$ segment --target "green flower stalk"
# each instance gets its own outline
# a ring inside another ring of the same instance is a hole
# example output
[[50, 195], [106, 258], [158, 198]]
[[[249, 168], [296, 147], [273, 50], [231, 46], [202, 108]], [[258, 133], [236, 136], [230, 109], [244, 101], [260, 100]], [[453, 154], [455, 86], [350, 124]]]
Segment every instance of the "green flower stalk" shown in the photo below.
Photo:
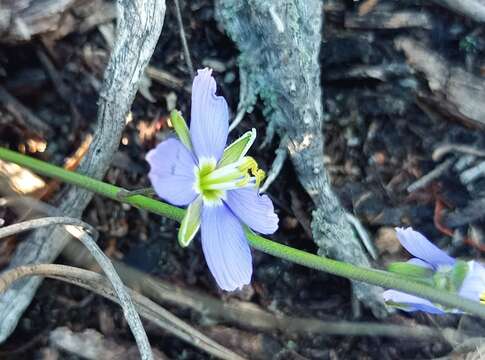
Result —
[[[400, 291], [426, 299], [434, 303], [478, 316], [485, 319], [485, 306], [476, 301], [469, 300], [449, 291], [436, 289], [430, 286], [393, 273], [369, 268], [361, 267], [319, 256], [281, 244], [275, 242], [255, 234], [246, 227], [245, 232], [250, 245], [254, 248], [276, 257], [290, 261], [297, 264], [346, 278]], [[8, 149], [0, 147], [0, 159], [18, 164], [39, 174], [76, 186], [80, 187], [116, 201], [124, 202], [138, 208], [181, 222], [185, 214], [185, 210], [145, 196], [139, 195], [122, 197], [118, 196], [127, 190], [62, 168]]]

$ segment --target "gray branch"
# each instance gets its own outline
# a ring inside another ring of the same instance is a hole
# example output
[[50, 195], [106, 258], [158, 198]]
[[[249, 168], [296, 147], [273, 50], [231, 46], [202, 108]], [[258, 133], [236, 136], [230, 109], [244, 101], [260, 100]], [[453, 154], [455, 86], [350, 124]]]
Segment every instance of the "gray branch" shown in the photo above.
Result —
[[[118, 0], [118, 14], [117, 39], [105, 72], [104, 81], [100, 96], [96, 127], [94, 131], [94, 138], [89, 150], [79, 167], [80, 172], [95, 178], [101, 178], [105, 173], [118, 146], [126, 118], [137, 91], [140, 78], [144, 71], [153, 52], [162, 28], [165, 11], [165, 0]], [[58, 255], [69, 239], [69, 235], [63, 230], [50, 227], [36, 231], [18, 247], [9, 266], [10, 269], [21, 265], [52, 262]], [[0, 342], [4, 341], [14, 329], [23, 313], [29, 304], [41, 282], [40, 278], [31, 278], [20, 281], [6, 291], [0, 298]], [[69, 188], [63, 196], [59, 206], [60, 211], [64, 216], [79, 217], [93, 196], [90, 192], [77, 188]]]
[[11, 225], [0, 229], [0, 239], [9, 236], [23, 232], [52, 225], [64, 225], [65, 229], [85, 246], [96, 260], [110, 282], [118, 298], [118, 302], [122, 308], [126, 320], [129, 325], [136, 340], [142, 359], [147, 360], [152, 360], [153, 358], [150, 345], [139, 316], [128, 293], [125, 288], [122, 281], [110, 260], [102, 251], [96, 243], [98, 233], [92, 226], [75, 218], [63, 217], [53, 217], [39, 218]]
[[451, 10], [461, 14], [470, 18], [480, 23], [485, 23], [485, 1], [481, 0], [433, 0], [434, 2]]
[[[245, 73], [251, 95], [259, 94], [265, 105], [265, 112], [269, 121], [268, 129], [275, 129], [280, 138], [288, 137], [288, 151], [301, 183], [317, 207], [313, 214], [312, 231], [321, 255], [328, 256], [362, 266], [370, 266], [369, 261], [351, 226], [346, 218], [344, 210], [333, 192], [324, 166], [323, 155], [324, 146], [322, 128], [322, 92], [320, 82], [320, 68], [318, 58], [322, 38], [321, 33], [323, 13], [321, 0], [277, 0], [273, 1], [255, 0], [216, 0], [216, 15], [241, 52], [239, 59], [240, 72]], [[363, 283], [353, 283], [353, 290], [358, 299], [364, 301], [374, 312], [377, 316], [383, 316], [386, 312], [381, 300], [380, 289]]]

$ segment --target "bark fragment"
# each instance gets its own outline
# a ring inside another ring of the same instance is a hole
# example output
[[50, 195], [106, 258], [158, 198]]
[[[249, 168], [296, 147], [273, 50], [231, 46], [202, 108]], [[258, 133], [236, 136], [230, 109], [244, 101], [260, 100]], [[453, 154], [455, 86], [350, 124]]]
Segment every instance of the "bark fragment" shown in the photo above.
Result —
[[423, 44], [409, 37], [400, 37], [395, 40], [395, 44], [396, 48], [403, 51], [410, 66], [418, 73], [424, 76], [429, 89], [419, 89], [417, 94], [420, 100], [430, 105], [441, 113], [460, 120], [466, 124], [483, 129], [485, 125], [485, 84], [482, 78], [470, 73], [459, 67], [450, 65], [446, 60]]

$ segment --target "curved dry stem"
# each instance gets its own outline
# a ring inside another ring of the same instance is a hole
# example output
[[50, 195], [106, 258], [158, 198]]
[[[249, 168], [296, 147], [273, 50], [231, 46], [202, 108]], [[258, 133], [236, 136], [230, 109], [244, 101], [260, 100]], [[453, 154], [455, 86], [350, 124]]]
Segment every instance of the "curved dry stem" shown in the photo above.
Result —
[[97, 262], [110, 281], [112, 286], [115, 291], [126, 320], [129, 325], [137, 344], [142, 359], [152, 360], [153, 356], [147, 336], [140, 318], [136, 310], [130, 297], [126, 291], [122, 281], [110, 260], [97, 245], [94, 239], [83, 229], [88, 231], [92, 234], [94, 238], [97, 238], [97, 231], [90, 225], [78, 219], [66, 217], [46, 217], [22, 222], [5, 227], [0, 229], [0, 238], [25, 231], [47, 226], [56, 225], [64, 225], [67, 232], [82, 242]]
[[97, 239], [98, 233], [96, 229], [90, 225], [78, 219], [69, 217], [64, 217], [60, 216], [58, 217], [49, 217], [41, 218], [25, 221], [20, 223], [14, 224], [0, 228], [0, 238], [6, 237], [23, 232], [48, 226], [55, 225], [68, 225], [77, 226], [82, 228], [86, 231], [90, 233], [93, 238]]
[[[143, 296], [126, 287], [125, 290], [132, 298], [136, 309], [141, 316], [174, 335], [198, 348], [203, 350], [212, 355], [222, 359], [228, 359], [244, 360], [241, 356], [217, 343], [196, 329], [187, 324], [173, 315], [162, 307]], [[53, 264], [39, 264], [37, 265], [23, 266], [4, 272], [0, 277], [0, 293], [4, 292], [12, 283], [25, 277], [34, 276], [39, 276], [51, 278], [67, 282], [91, 291], [115, 302], [120, 303], [118, 298], [107, 279], [101, 275], [94, 272], [69, 266]]]

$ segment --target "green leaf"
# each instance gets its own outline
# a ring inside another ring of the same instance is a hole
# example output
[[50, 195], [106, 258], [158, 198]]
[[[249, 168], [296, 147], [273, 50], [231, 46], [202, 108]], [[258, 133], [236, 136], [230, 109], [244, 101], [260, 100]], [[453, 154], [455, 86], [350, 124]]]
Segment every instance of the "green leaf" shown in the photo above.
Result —
[[416, 265], [405, 262], [396, 262], [388, 265], [388, 271], [402, 275], [410, 277], [425, 278], [430, 277], [434, 272], [430, 269]]
[[199, 229], [201, 221], [201, 215], [202, 205], [203, 201], [201, 196], [198, 196], [188, 207], [186, 213], [181, 223], [178, 234], [178, 241], [181, 247], [187, 247], [193, 239]]
[[451, 272], [451, 281], [452, 291], [458, 291], [461, 287], [466, 276], [469, 270], [469, 266], [467, 262], [461, 260], [457, 260]]
[[170, 119], [172, 124], [179, 139], [189, 150], [192, 150], [192, 145], [189, 130], [185, 120], [182, 116], [180, 112], [176, 110], [173, 110], [170, 115]]
[[245, 133], [226, 148], [218, 165], [219, 167], [227, 165], [235, 162], [244, 156], [245, 156], [249, 149], [252, 145], [256, 137], [256, 130], [253, 128], [252, 130]]
[[385, 304], [388, 306], [394, 307], [394, 308], [406, 311], [409, 311], [410, 307], [411, 306], [402, 303], [398, 303], [393, 301], [388, 300], [390, 301], [385, 301]]

